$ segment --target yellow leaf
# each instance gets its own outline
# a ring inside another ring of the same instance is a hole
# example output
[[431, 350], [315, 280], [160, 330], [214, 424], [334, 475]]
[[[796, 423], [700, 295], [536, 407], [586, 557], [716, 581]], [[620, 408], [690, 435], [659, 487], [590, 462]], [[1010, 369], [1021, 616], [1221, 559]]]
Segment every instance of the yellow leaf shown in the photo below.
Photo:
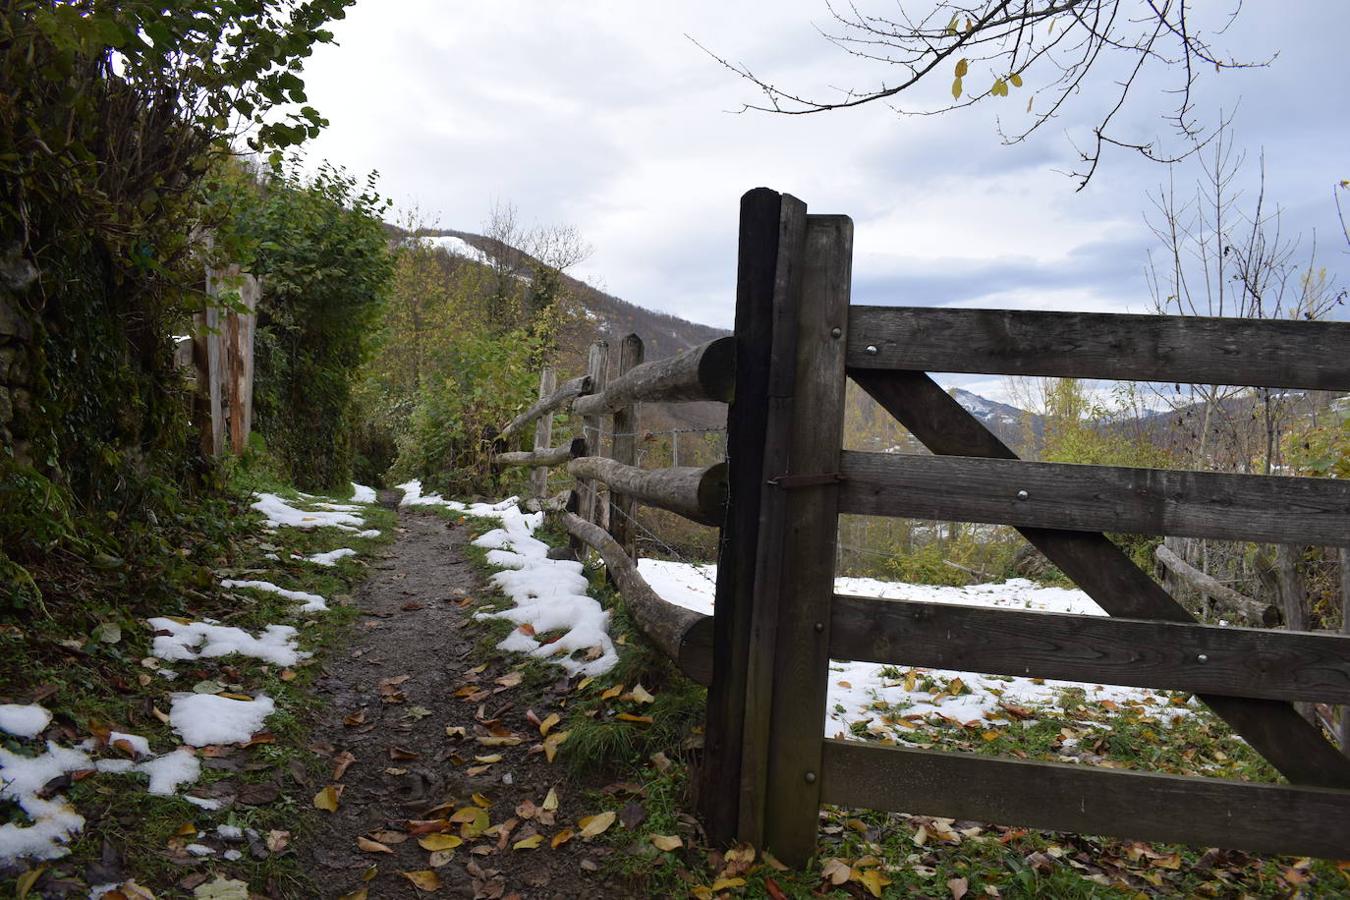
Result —
[[542, 736], [547, 736], [550, 730], [560, 722], [561, 718], [559, 714], [555, 712], [549, 714], [539, 725], [539, 731]]
[[588, 839], [595, 837], [603, 833], [612, 825], [616, 818], [616, 813], [611, 810], [594, 815], [581, 818], [578, 823], [582, 829], [580, 833], [583, 838]]
[[1023, 81], [1019, 73], [1013, 73], [1008, 77], [1013, 86], [1020, 88], [1023, 84]]
[[559, 799], [555, 789], [551, 788], [550, 789], [544, 800], [541, 808], [546, 811], [555, 811], [558, 809]]
[[46, 870], [47, 866], [40, 866], [31, 869], [23, 873], [16, 881], [15, 887], [17, 900], [24, 900], [33, 886]]
[[373, 880], [377, 875], [379, 871], [379, 868], [377, 864], [373, 864], [362, 872], [362, 880], [368, 882]]
[[962, 93], [963, 88], [962, 85], [962, 78], [956, 77], [953, 82], [951, 91], [954, 99], [959, 99]]
[[338, 807], [339, 801], [344, 785], [329, 785], [316, 794], [313, 800], [314, 807], [330, 812], [335, 812]]
[[623, 685], [621, 684], [608, 689], [602, 693], [601, 698], [603, 700], [613, 699], [623, 693]]
[[960, 78], [964, 77], [968, 72], [968, 60], [962, 57], [956, 64], [954, 73], [955, 77]]
[[713, 892], [709, 887], [702, 885], [698, 885], [690, 888], [691, 894], [698, 900], [713, 900], [714, 896]]
[[463, 807], [450, 816], [449, 821], [457, 824], [461, 824], [475, 821], [480, 816], [480, 810], [471, 806], [469, 807]]
[[554, 835], [550, 842], [550, 846], [555, 849], [570, 840], [574, 835], [573, 829], [566, 828]]
[[733, 878], [720, 878], [713, 882], [710, 889], [714, 892], [735, 888], [744, 887], [746, 883], [745, 878], [735, 877]]
[[650, 842], [660, 850], [668, 852], [679, 848], [683, 846], [682, 838], [675, 836], [670, 836], [654, 834], [650, 836]]
[[494, 764], [501, 761], [503, 757], [501, 754], [491, 754], [489, 755], [477, 755], [474, 757], [477, 762], [483, 764]]
[[1002, 733], [996, 730], [989, 730], [982, 732], [981, 736], [985, 742], [991, 742], [998, 739], [998, 738]]
[[454, 849], [462, 845], [463, 841], [459, 836], [441, 833], [428, 835], [418, 839], [418, 844], [424, 849], [431, 851], [437, 851]]
[[776, 871], [787, 871], [788, 867], [780, 861], [769, 851], [765, 850], [762, 854], [763, 862]]
[[945, 31], [949, 35], [957, 35], [957, 27], [958, 19], [956, 14], [954, 13]]
[[565, 742], [570, 733], [569, 731], [563, 731], [559, 732], [553, 732], [544, 739], [543, 746], [546, 758], [549, 763], [552, 763], [556, 755], [558, 747]]
[[654, 702], [655, 697], [650, 693], [639, 683], [635, 685], [631, 691], [621, 697], [624, 700], [628, 700], [642, 704], [643, 703], [649, 704]]
[[579, 692], [583, 690], [595, 681], [594, 676], [586, 676], [579, 682], [574, 690]]
[[474, 793], [471, 797], [474, 804], [482, 808], [488, 808], [493, 804], [490, 800], [480, 793]]
[[619, 720], [643, 724], [652, 724], [653, 720], [652, 716], [630, 714], [631, 713], [619, 713], [615, 718]]
[[419, 890], [426, 892], [434, 892], [440, 888], [441, 882], [436, 872], [432, 870], [419, 870], [415, 871], [403, 871], [399, 873]]
[[875, 897], [880, 898], [884, 887], [892, 882], [879, 869], [871, 868], [857, 874], [857, 880]]
[[991, 88], [990, 93], [995, 96], [1007, 96], [1009, 92], [1007, 82], [1001, 78], [996, 80]]
[[512, 850], [529, 850], [536, 849], [543, 843], [544, 835], [537, 833], [528, 837], [515, 842], [512, 846]]

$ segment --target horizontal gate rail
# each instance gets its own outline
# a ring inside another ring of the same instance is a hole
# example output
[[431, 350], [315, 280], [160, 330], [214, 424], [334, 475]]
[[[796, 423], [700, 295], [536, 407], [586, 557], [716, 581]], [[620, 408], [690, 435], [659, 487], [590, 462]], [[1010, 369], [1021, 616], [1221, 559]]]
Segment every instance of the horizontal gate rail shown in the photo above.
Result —
[[722, 337], [666, 358], [637, 365], [606, 385], [601, 391], [579, 398], [573, 405], [573, 412], [585, 416], [593, 416], [616, 412], [635, 402], [717, 401], [726, 402], [731, 398], [735, 373], [735, 338]]
[[1152, 774], [1061, 764], [877, 746], [854, 741], [825, 740], [821, 790], [824, 801], [850, 807], [872, 808], [995, 823], [1282, 854], [1307, 854], [1335, 859], [1350, 858], [1350, 791], [1239, 782], [1219, 779]]
[[839, 508], [846, 513], [988, 523], [1088, 531], [1104, 531], [1265, 542], [1350, 546], [1350, 480], [1033, 462], [1026, 461], [844, 451], [841, 462], [842, 486]]
[[1350, 635], [1236, 628], [836, 595], [830, 611], [830, 658], [1159, 689], [1280, 700], [1311, 700], [1339, 704], [1350, 704]]
[[[1018, 527], [1019, 532], [1112, 617], [1193, 623], [1193, 616], [1102, 533], [1048, 528]], [[1322, 787], [1350, 788], [1350, 759], [1324, 738], [1320, 730], [1286, 702], [1203, 693], [1199, 697], [1291, 782]], [[1018, 459], [1013, 452], [924, 372], [885, 371], [850, 370], [855, 381], [934, 453], [1000, 459]]]
[[1350, 323], [1317, 321], [967, 309], [853, 306], [849, 313], [847, 364], [848, 368], [939, 372], [1050, 376], [1335, 390], [1350, 390]]

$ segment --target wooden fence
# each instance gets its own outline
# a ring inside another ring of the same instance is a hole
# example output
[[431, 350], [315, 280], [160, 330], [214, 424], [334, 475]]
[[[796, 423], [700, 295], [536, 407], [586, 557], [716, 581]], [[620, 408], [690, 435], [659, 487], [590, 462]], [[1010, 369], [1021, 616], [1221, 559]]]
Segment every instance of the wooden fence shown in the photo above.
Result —
[[[501, 456], [499, 463], [566, 466], [587, 487], [561, 518], [571, 535], [600, 552], [641, 628], [709, 690], [699, 805], [714, 841], [746, 840], [798, 865], [814, 854], [821, 803], [1248, 850], [1350, 859], [1350, 761], [1290, 701], [1350, 702], [1350, 635], [1203, 626], [1101, 532], [1124, 532], [1350, 547], [1350, 482], [1024, 462], [931, 379], [927, 372], [961, 372], [1350, 390], [1350, 324], [1181, 317], [850, 306], [852, 222], [845, 216], [813, 215], [794, 197], [757, 188], [742, 199], [735, 335], [669, 360], [642, 364], [639, 343], [614, 381], [603, 385], [603, 365], [553, 391], [504, 430], [508, 437], [564, 402], [587, 418], [587, 435], [597, 434], [602, 414], [636, 417], [641, 400], [729, 400], [726, 463], [709, 469], [639, 470], [631, 460], [588, 455], [589, 442]], [[1279, 771], [1288, 784], [1260, 784], [891, 747], [822, 738], [831, 658], [1170, 689], [1194, 693]], [[1103, 608], [1111, 618], [975, 608], [835, 595], [834, 572], [839, 514], [897, 516], [1011, 525]], [[714, 617], [710, 619], [664, 603], [637, 576], [622, 531], [598, 527], [597, 484], [608, 486], [612, 504], [650, 504], [722, 526]], [[845, 382], [850, 377], [932, 452], [932, 457], [842, 451]]]
[[205, 308], [194, 316], [194, 333], [191, 337], [192, 364], [195, 369], [197, 392], [193, 419], [197, 423], [202, 454], [219, 458], [225, 451], [227, 434], [231, 451], [239, 455], [246, 448], [252, 424], [253, 380], [253, 349], [260, 284], [254, 276], [240, 272], [237, 265], [221, 270], [207, 269], [206, 292], [211, 300]]

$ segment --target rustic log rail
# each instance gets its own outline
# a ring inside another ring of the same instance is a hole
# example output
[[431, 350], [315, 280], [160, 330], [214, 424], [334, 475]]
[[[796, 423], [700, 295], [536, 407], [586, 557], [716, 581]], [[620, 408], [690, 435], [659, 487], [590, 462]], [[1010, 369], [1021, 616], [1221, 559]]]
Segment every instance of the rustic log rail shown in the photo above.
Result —
[[504, 467], [522, 466], [527, 467], [553, 467], [565, 464], [583, 455], [586, 449], [586, 441], [581, 438], [576, 438], [569, 445], [530, 451], [520, 451], [498, 454], [493, 457], [494, 464]]
[[589, 375], [583, 375], [566, 382], [546, 397], [541, 398], [517, 416], [498, 433], [497, 440], [502, 446], [510, 439], [545, 414], [564, 408], [578, 397], [590, 391], [591, 380]]
[[[927, 375], [929, 371], [1121, 379], [1312, 389], [1350, 389], [1350, 325], [1343, 323], [849, 306], [851, 225], [844, 217], [809, 215], [800, 200], [759, 188], [743, 197], [736, 320], [737, 380], [729, 424], [729, 499], [720, 554], [700, 810], [712, 839], [749, 841], [796, 865], [813, 856], [821, 802], [1056, 829], [1272, 852], [1350, 857], [1350, 831], [1331, 825], [1350, 818], [1350, 761], [1290, 705], [1292, 700], [1350, 701], [1350, 642], [1345, 635], [1204, 627], [1102, 533], [1111, 531], [1350, 546], [1350, 486], [1338, 481], [1023, 462]], [[830, 657], [1192, 691], [1292, 782], [1288, 787], [893, 748], [821, 738]], [[1107, 618], [844, 597], [833, 593], [833, 562], [839, 512], [1011, 524], [1098, 603]], [[841, 452], [844, 377], [852, 378], [936, 455], [930, 456]]]
[[734, 339], [723, 337], [687, 350], [665, 359], [648, 362], [636, 366], [607, 385], [603, 391], [579, 398], [573, 404], [573, 412], [585, 416], [613, 413], [634, 402], [657, 402], [710, 400], [726, 402], [730, 398], [734, 377]]
[[653, 506], [673, 512], [698, 523], [716, 527], [720, 525], [726, 494], [726, 467], [721, 463], [706, 467], [674, 467], [650, 470], [625, 465], [603, 457], [579, 457], [567, 463], [568, 472], [578, 479], [598, 481], [644, 505]]

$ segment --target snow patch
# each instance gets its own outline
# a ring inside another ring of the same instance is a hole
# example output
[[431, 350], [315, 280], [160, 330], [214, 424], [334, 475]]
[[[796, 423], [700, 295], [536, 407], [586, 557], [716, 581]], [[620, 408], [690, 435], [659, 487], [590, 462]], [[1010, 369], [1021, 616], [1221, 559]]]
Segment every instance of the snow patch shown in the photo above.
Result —
[[64, 845], [83, 828], [85, 820], [60, 795], [44, 800], [37, 795], [48, 782], [69, 772], [93, 768], [90, 757], [82, 751], [47, 742], [47, 752], [34, 757], [26, 757], [0, 747], [0, 800], [13, 801], [31, 820], [31, 824], [6, 823], [0, 826], [0, 863], [11, 865], [22, 858], [53, 859], [66, 855], [69, 851]]
[[404, 492], [399, 506], [439, 506], [476, 517], [501, 518], [506, 511], [517, 508], [518, 498], [512, 497], [494, 504], [478, 503], [467, 504], [457, 501], [446, 499], [439, 494], [423, 494], [421, 481], [415, 479], [397, 486]]
[[[474, 540], [474, 545], [488, 549], [487, 562], [502, 569], [490, 578], [516, 605], [510, 610], [477, 614], [478, 619], [498, 618], [531, 626], [536, 635], [559, 631], [565, 632], [558, 640], [545, 644], [517, 628], [497, 645], [499, 649], [528, 654], [557, 664], [571, 674], [597, 675], [610, 670], [619, 658], [607, 630], [610, 614], [587, 592], [589, 585], [579, 562], [547, 559], [548, 546], [531, 535], [544, 521], [544, 513], [522, 514], [512, 498], [509, 507], [499, 503], [490, 507], [502, 525]], [[596, 659], [573, 659], [578, 650], [583, 654], [599, 651]]]
[[298, 509], [277, 495], [269, 493], [255, 494], [256, 500], [251, 507], [265, 516], [267, 528], [294, 527], [307, 530], [322, 527], [333, 527], [341, 530], [355, 531], [364, 527], [364, 520], [352, 512], [339, 510], [319, 511], [310, 511]]
[[377, 492], [373, 488], [361, 485], [354, 482], [352, 484], [353, 491], [352, 501], [356, 503], [368, 504], [375, 503], [377, 499]]
[[261, 694], [249, 702], [210, 694], [178, 693], [173, 695], [169, 724], [189, 746], [198, 747], [214, 744], [230, 744], [247, 742], [255, 732], [261, 731], [265, 719], [275, 711], [275, 705], [271, 698]]
[[302, 612], [319, 611], [326, 611], [328, 607], [325, 598], [316, 594], [300, 591], [285, 589], [267, 581], [226, 579], [221, 582], [222, 587], [229, 588], [239, 588], [257, 590], [277, 594], [285, 598], [303, 603], [298, 610]]
[[201, 764], [194, 751], [187, 746], [137, 765], [134, 770], [149, 776], [148, 793], [156, 795], [173, 795], [181, 785], [194, 784], [201, 775]]
[[[292, 666], [311, 655], [298, 650], [296, 645], [297, 629], [284, 625], [269, 625], [256, 637], [239, 628], [218, 625], [212, 622], [192, 622], [185, 624], [173, 619], [160, 617], [148, 620], [150, 626], [157, 632], [168, 632], [155, 635], [152, 651], [154, 656], [164, 660], [183, 661], [205, 658], [216, 658], [234, 654], [253, 657], [282, 666]], [[253, 587], [252, 583], [239, 583], [238, 586]], [[225, 581], [225, 587], [236, 586]]]
[[357, 555], [357, 551], [349, 548], [342, 548], [322, 553], [318, 553], [302, 558], [307, 561], [319, 565], [327, 567], [331, 567], [336, 565], [337, 561], [348, 556], [353, 556]]
[[33, 738], [46, 728], [52, 717], [50, 712], [40, 705], [0, 704], [0, 730], [15, 736], [26, 738]]

